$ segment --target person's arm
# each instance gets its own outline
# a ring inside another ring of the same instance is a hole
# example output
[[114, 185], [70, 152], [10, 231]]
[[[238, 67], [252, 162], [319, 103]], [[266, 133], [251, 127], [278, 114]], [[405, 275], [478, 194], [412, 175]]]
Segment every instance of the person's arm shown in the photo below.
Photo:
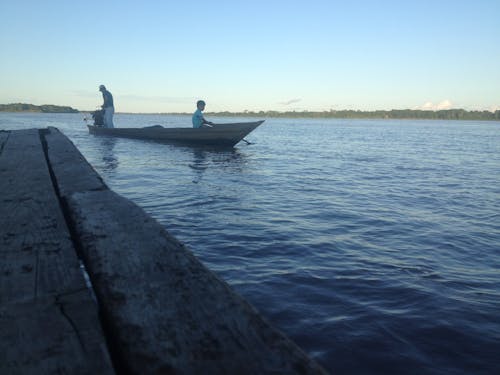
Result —
[[203, 116], [202, 118], [202, 124], [214, 125], [214, 123], [206, 120]]

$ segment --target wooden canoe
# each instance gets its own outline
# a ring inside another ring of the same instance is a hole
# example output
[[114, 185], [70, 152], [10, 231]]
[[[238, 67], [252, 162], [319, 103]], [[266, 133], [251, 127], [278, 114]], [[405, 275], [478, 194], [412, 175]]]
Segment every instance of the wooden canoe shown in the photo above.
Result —
[[150, 140], [159, 142], [174, 143], [203, 146], [218, 146], [231, 147], [235, 145], [256, 128], [264, 122], [264, 120], [252, 122], [215, 124], [211, 127], [193, 128], [165, 128], [159, 125], [141, 128], [107, 128], [91, 125], [87, 125], [89, 129], [89, 134]]

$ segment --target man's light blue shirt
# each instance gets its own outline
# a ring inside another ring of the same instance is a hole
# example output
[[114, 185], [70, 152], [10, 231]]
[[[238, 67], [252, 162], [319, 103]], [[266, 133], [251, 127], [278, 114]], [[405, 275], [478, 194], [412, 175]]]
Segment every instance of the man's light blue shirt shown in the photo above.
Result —
[[203, 121], [203, 115], [201, 110], [199, 109], [197, 109], [194, 113], [192, 117], [192, 120], [193, 128], [198, 128], [202, 127]]

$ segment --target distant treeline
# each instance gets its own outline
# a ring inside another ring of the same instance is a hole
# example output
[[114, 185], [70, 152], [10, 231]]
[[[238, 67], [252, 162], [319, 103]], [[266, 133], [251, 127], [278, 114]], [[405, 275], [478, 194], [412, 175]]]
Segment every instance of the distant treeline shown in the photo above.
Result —
[[66, 106], [48, 105], [41, 105], [39, 106], [31, 104], [19, 103], [15, 103], [11, 104], [0, 104], [0, 112], [32, 112], [55, 113], [78, 113], [79, 111], [70, 107]]
[[[318, 111], [271, 111], [215, 112], [206, 112], [206, 115], [222, 117], [251, 117], [284, 118], [334, 118], [347, 119], [351, 118], [356, 119], [428, 119], [451, 120], [500, 120], [500, 109], [494, 112], [486, 111], [469, 111], [462, 109], [454, 109], [433, 111], [429, 110], [414, 110], [408, 109], [398, 110], [395, 109], [391, 110], [364, 111], [356, 110], [340, 110]], [[0, 112], [31, 112], [54, 113], [78, 113], [78, 110], [68, 106], [46, 105], [37, 105], [21, 103], [14, 103], [12, 104], [0, 104]], [[170, 114], [179, 114], [186, 115], [186, 113], [167, 113]]]
[[433, 111], [427, 110], [414, 110], [407, 109], [403, 110], [386, 110], [370, 111], [348, 110], [334, 110], [318, 112], [310, 111], [289, 111], [285, 112], [273, 111], [260, 111], [256, 112], [252, 111], [236, 112], [211, 112], [206, 114], [211, 116], [252, 117], [267, 117], [290, 118], [333, 118], [376, 119], [430, 119], [453, 120], [500, 120], [500, 109], [494, 112], [486, 111], [469, 111], [462, 109], [454, 109]]

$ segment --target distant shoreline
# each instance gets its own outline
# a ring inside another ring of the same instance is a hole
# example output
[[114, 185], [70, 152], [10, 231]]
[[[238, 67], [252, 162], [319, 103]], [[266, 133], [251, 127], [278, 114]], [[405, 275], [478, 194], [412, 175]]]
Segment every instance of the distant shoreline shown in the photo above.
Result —
[[231, 117], [257, 117], [280, 118], [317, 118], [326, 119], [330, 118], [345, 119], [422, 119], [449, 120], [487, 120], [500, 121], [500, 109], [494, 112], [486, 111], [468, 111], [461, 109], [455, 109], [434, 111], [414, 110], [404, 109], [406, 110], [388, 110], [368, 111], [350, 110], [311, 111], [303, 111], [299, 112], [293, 111], [284, 112], [272, 111], [265, 111], [253, 112], [249, 111], [241, 112], [206, 112], [206, 116]]
[[[461, 109], [455, 109], [434, 111], [414, 110], [390, 110], [368, 111], [350, 110], [328, 111], [290, 111], [286, 112], [272, 111], [255, 111], [233, 112], [226, 111], [222, 112], [204, 112], [205, 116], [210, 117], [241, 117], [264, 118], [289, 118], [348, 119], [397, 119], [420, 120], [467, 120], [490, 121], [500, 121], [500, 109], [494, 112], [486, 111], [469, 111]], [[193, 113], [179, 112], [137, 113], [124, 112], [115, 112], [119, 114], [144, 115], [168, 115], [189, 116]], [[91, 111], [81, 111], [84, 112], [93, 112]]]
[[[364, 111], [356, 110], [305, 111], [254, 111], [232, 112], [227, 111], [219, 112], [205, 112], [205, 116], [228, 117], [255, 117], [278, 118], [317, 118], [326, 119], [330, 118], [347, 119], [409, 119], [454, 120], [469, 120], [500, 121], [500, 109], [494, 112], [486, 111], [469, 111], [462, 109], [453, 109], [432, 111], [428, 110], [412, 110], [408, 109], [398, 110], [395, 109], [391, 110]], [[46, 105], [39, 106], [30, 104], [20, 103], [12, 104], [0, 104], [0, 112], [21, 112], [44, 113], [91, 113], [95, 110], [78, 110], [68, 106]], [[150, 115], [191, 115], [191, 113], [181, 112], [149, 113], [116, 112], [119, 114]]]
[[44, 113], [79, 113], [78, 110], [68, 106], [46, 105], [39, 105], [41, 106], [31, 104], [21, 103], [12, 103], [10, 104], [0, 104], [0, 112], [21, 112]]

